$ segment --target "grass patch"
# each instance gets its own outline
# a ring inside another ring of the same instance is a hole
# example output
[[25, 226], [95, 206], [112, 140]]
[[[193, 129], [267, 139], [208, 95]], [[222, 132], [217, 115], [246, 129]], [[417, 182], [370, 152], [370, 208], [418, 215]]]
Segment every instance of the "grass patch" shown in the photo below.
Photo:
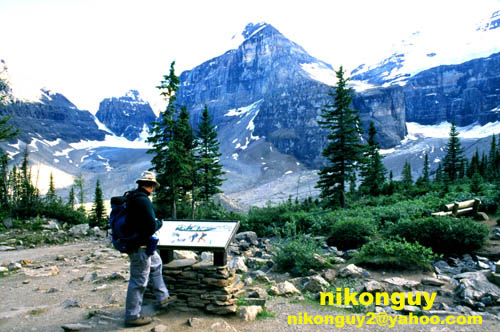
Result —
[[365, 244], [357, 255], [353, 258], [352, 263], [359, 265], [370, 266], [378, 268], [403, 269], [410, 269], [431, 270], [431, 263], [435, 260], [442, 257], [433, 253], [432, 249], [423, 246], [417, 243], [411, 243], [401, 238], [395, 238], [393, 239], [381, 239]]
[[250, 304], [245, 300], [245, 296], [244, 295], [240, 295], [237, 299], [237, 306], [247, 306]]
[[274, 318], [276, 317], [276, 313], [269, 311], [265, 306], [262, 311], [258, 314], [257, 313], [257, 318], [258, 320], [262, 320], [267, 319]]
[[30, 311], [29, 310], [29, 315], [35, 316], [40, 315], [47, 311], [47, 309], [45, 308], [36, 308], [38, 309], [34, 309]]

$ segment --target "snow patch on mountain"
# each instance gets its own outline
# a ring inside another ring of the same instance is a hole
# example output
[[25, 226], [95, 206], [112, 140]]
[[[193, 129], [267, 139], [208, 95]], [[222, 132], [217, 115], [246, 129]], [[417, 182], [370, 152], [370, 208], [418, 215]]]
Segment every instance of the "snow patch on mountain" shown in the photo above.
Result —
[[[407, 124], [408, 134], [407, 138], [414, 140], [419, 136], [431, 138], [448, 138], [451, 128], [451, 123], [447, 122], [443, 122], [437, 125], [422, 125], [417, 123], [409, 122]], [[491, 135], [500, 133], [500, 121], [495, 121], [482, 126], [480, 124], [476, 123], [463, 127], [457, 127], [457, 131], [459, 132], [459, 137], [464, 138], [483, 138], [491, 136]]]
[[232, 116], [241, 116], [250, 112], [263, 101], [261, 99], [250, 105], [244, 107], [240, 107], [235, 109], [232, 109], [228, 110], [226, 114], [223, 115], [227, 117]]
[[268, 26], [268, 24], [264, 22], [260, 22], [258, 23], [248, 23], [242, 31], [232, 36], [231, 41], [229, 47], [230, 50], [234, 49], [238, 49], [241, 44], [252, 37], [267, 26]]
[[323, 63], [315, 62], [317, 63], [304, 63], [300, 65], [305, 72], [313, 79], [320, 82], [324, 83], [330, 86], [334, 86], [337, 82], [337, 80], [335, 72], [330, 65]]
[[490, 56], [492, 54], [500, 51], [500, 30], [498, 26], [500, 22], [500, 11], [498, 11], [485, 21], [478, 23], [463, 22], [461, 27], [444, 27], [439, 30], [434, 29], [418, 31], [414, 33], [394, 46], [390, 52], [390, 56], [373, 64], [363, 64], [351, 72], [352, 79], [385, 86], [397, 84], [404, 85], [408, 78], [424, 70], [441, 65], [449, 65], [462, 63], [473, 59]]
[[114, 135], [106, 135], [104, 141], [81, 141], [77, 143], [73, 143], [69, 144], [73, 149], [86, 149], [102, 147], [116, 147], [134, 149], [150, 149], [152, 146], [144, 141], [130, 141], [123, 137], [119, 137]]

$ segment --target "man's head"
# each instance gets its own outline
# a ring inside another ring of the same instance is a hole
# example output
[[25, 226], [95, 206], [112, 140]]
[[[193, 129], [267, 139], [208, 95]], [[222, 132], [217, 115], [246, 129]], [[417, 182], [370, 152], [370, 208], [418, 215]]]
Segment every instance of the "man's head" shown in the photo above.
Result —
[[156, 177], [154, 173], [149, 171], [144, 171], [139, 179], [136, 180], [136, 184], [137, 183], [139, 188], [143, 188], [149, 192], [150, 194], [155, 188], [155, 187], [159, 186], [159, 184], [156, 179]]

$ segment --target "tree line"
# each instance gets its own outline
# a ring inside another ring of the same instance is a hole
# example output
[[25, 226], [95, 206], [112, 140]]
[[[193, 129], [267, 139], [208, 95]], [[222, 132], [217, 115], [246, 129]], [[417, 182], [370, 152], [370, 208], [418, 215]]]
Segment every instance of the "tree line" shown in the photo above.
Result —
[[[61, 197], [57, 196], [55, 188], [53, 174], [51, 173], [49, 179], [49, 189], [43, 197], [33, 181], [34, 175], [29, 164], [29, 150], [25, 147], [21, 164], [9, 167], [10, 156], [0, 147], [0, 219], [8, 217], [19, 219], [33, 218], [39, 216], [53, 217], [70, 224], [89, 223], [90, 227], [98, 226], [104, 229], [107, 225], [107, 213], [104, 207], [102, 189], [98, 178], [96, 182], [94, 200], [91, 210], [88, 214], [84, 205], [84, 178], [79, 174], [70, 190], [68, 199], [65, 204]], [[19, 130], [9, 124], [10, 116], [1, 116], [0, 121], [0, 142], [11, 140], [19, 134]], [[0, 107], [3, 107], [7, 98], [7, 85], [0, 79]], [[77, 200], [80, 204], [75, 211]], [[75, 187], [78, 191], [78, 199], [76, 196]]]
[[[317, 186], [321, 191], [320, 196], [327, 205], [345, 207], [347, 193], [356, 198], [360, 195], [377, 196], [383, 194], [392, 194], [397, 189], [407, 191], [415, 189], [414, 185], [418, 186], [420, 190], [426, 190], [426, 186], [432, 183], [447, 186], [467, 178], [471, 180], [471, 191], [478, 193], [482, 181], [497, 181], [500, 174], [500, 144], [497, 144], [496, 135], [492, 136], [489, 154], [484, 153], [480, 156], [477, 150], [470, 160], [464, 157], [464, 153], [456, 126], [452, 123], [448, 141], [445, 148], [445, 157], [439, 162], [435, 171], [431, 172], [428, 156], [425, 152], [422, 175], [414, 182], [412, 175], [411, 166], [406, 159], [401, 175], [401, 181], [397, 183], [393, 180], [392, 170], [387, 180], [387, 171], [382, 162], [383, 158], [379, 152], [379, 146], [375, 139], [376, 129], [372, 121], [369, 125], [367, 144], [362, 143], [362, 130], [359, 113], [351, 108], [353, 89], [347, 86], [349, 78], [344, 78], [344, 71], [341, 66], [336, 75], [338, 80], [337, 84], [329, 94], [332, 102], [324, 106], [321, 115], [323, 120], [319, 122], [320, 126], [328, 131], [327, 144], [321, 154], [327, 159], [327, 166], [320, 169]], [[357, 188], [357, 179], [359, 175], [360, 183]], [[430, 180], [433, 174], [435, 179]], [[348, 191], [346, 185], [350, 184]]]
[[154, 196], [155, 211], [159, 217], [169, 217], [176, 219], [179, 215], [179, 205], [184, 206], [189, 205], [190, 214], [185, 211], [180, 216], [195, 218], [195, 208], [198, 202], [207, 205], [213, 196], [222, 192], [220, 188], [224, 180], [219, 150], [219, 142], [217, 138], [216, 127], [212, 123], [206, 104], [196, 131], [190, 124], [190, 116], [186, 106], [178, 104], [176, 94], [179, 84], [179, 79], [175, 73], [175, 62], [171, 62], [169, 74], [165, 75], [158, 88], [168, 104], [165, 111], [161, 113], [159, 121], [153, 123], [153, 127], [147, 142], [152, 143], [152, 148], [146, 152], [153, 154], [151, 170], [155, 171], [160, 185]]

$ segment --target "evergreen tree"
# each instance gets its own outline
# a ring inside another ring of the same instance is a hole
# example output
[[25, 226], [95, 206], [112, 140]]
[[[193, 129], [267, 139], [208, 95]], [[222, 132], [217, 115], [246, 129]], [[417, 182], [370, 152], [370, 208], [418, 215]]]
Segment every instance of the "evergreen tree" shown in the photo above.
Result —
[[476, 172], [472, 177], [470, 185], [470, 191], [475, 194], [479, 194], [482, 189], [482, 178], [479, 173]]
[[161, 83], [157, 88], [161, 91], [160, 93], [168, 103], [165, 111], [161, 113], [159, 122], [154, 122], [150, 137], [148, 137], [147, 142], [152, 143], [153, 148], [146, 152], [154, 155], [152, 159], [153, 169], [157, 174], [157, 180], [161, 185], [156, 190], [154, 198], [155, 203], [158, 207], [157, 212], [160, 217], [166, 214], [165, 207], [171, 206], [171, 215], [174, 219], [177, 218], [177, 204], [178, 198], [177, 175], [170, 170], [172, 156], [171, 155], [173, 140], [175, 123], [175, 119], [177, 115], [176, 94], [178, 90], [179, 79], [175, 74], [175, 62], [171, 62], [169, 75], [165, 75]]
[[443, 172], [441, 163], [439, 163], [437, 168], [435, 174], [434, 182], [437, 183], [441, 183], [443, 180]]
[[[6, 209], [9, 205], [8, 180], [8, 165], [9, 157], [0, 147], [0, 208]], [[0, 117], [0, 142], [11, 139], [18, 135], [19, 131], [12, 126], [8, 124], [10, 117], [8, 116]], [[0, 78], [0, 107], [4, 107], [3, 102], [6, 97], [7, 86]]]
[[78, 190], [78, 194], [79, 204], [80, 204], [77, 210], [83, 213], [84, 214], [86, 214], [86, 211], [84, 203], [85, 196], [84, 193], [84, 180], [82, 174], [78, 174], [80, 175], [75, 179], [75, 186]]
[[339, 204], [343, 209], [345, 206], [345, 191], [346, 182], [349, 181], [358, 168], [358, 163], [362, 162], [362, 156], [363, 146], [360, 141], [361, 129], [359, 112], [350, 108], [353, 96], [353, 89], [347, 87], [348, 79], [344, 79], [344, 71], [342, 65], [336, 73], [338, 81], [335, 89], [335, 93], [331, 92], [328, 94], [333, 100], [333, 104], [328, 104], [323, 107], [321, 116], [324, 120], [318, 122], [321, 127], [328, 130], [328, 144], [321, 154], [327, 159], [327, 165], [320, 170], [319, 175], [319, 180], [316, 187], [321, 189], [321, 197], [330, 203]]
[[191, 214], [194, 219], [194, 209], [196, 198], [197, 171], [196, 167], [195, 156], [196, 142], [193, 130], [189, 122], [189, 114], [185, 106], [181, 106], [180, 113], [175, 125], [174, 136], [174, 142], [172, 152], [173, 160], [175, 160], [178, 166], [178, 176], [177, 181], [179, 188], [179, 195], [182, 199], [186, 200], [189, 195], [191, 196]]
[[197, 151], [197, 156], [198, 166], [197, 164], [200, 193], [200, 199], [206, 202], [214, 195], [222, 192], [220, 188], [224, 180], [221, 176], [224, 174], [220, 160], [221, 153], [219, 153], [219, 142], [217, 138], [217, 133], [214, 125], [212, 125], [212, 119], [209, 113], [206, 104], [203, 112], [200, 123], [198, 127], [197, 136], [199, 143]]
[[490, 150], [488, 157], [489, 164], [488, 167], [488, 178], [491, 180], [495, 179], [500, 175], [498, 172], [498, 167], [497, 167], [499, 155], [498, 157], [498, 151], [496, 141], [496, 136], [492, 135]]
[[93, 227], [97, 226], [104, 229], [107, 225], [107, 217], [104, 205], [103, 198], [103, 194], [99, 179], [97, 179], [96, 184], [94, 198], [94, 202], [91, 211], [89, 219], [89, 227]]
[[[159, 216], [165, 215], [170, 212], [173, 219], [177, 218], [177, 204], [179, 200], [185, 199], [188, 192], [193, 190], [194, 158], [194, 154], [195, 142], [192, 128], [189, 123], [189, 114], [185, 107], [179, 107], [176, 103], [176, 98], [175, 94], [178, 90], [179, 78], [175, 75], [174, 62], [171, 65], [169, 75], [165, 75], [159, 87], [161, 94], [168, 101], [168, 105], [166, 109], [161, 115], [161, 121], [153, 123], [153, 128], [150, 136], [147, 141], [153, 144], [153, 148], [147, 151], [155, 156], [152, 159], [153, 168], [157, 174], [157, 181], [161, 184], [155, 195], [155, 204], [159, 207], [158, 212]], [[168, 211], [168, 207], [172, 208]]]
[[488, 158], [485, 152], [482, 153], [481, 161], [479, 165], [479, 173], [483, 178], [483, 179], [487, 178], [488, 162]]
[[402, 181], [403, 185], [406, 189], [410, 188], [413, 184], [413, 179], [411, 170], [411, 166], [406, 159], [405, 161], [402, 172]]
[[7, 85], [1, 78], [0, 80], [0, 106], [4, 106], [5, 101], [7, 97], [8, 86]]
[[349, 183], [349, 192], [351, 195], [351, 197], [354, 197], [356, 193], [356, 182], [357, 178], [355, 172], [351, 177]]
[[29, 167], [29, 152], [27, 146], [23, 153], [23, 158], [20, 171], [21, 171], [21, 198], [22, 206], [27, 209], [33, 209], [34, 205], [38, 198], [38, 191], [35, 187], [32, 182], [31, 174], [31, 170]]
[[375, 139], [376, 129], [373, 122], [370, 122], [368, 133], [369, 134], [368, 141], [368, 146], [364, 155], [364, 160], [361, 166], [361, 173], [362, 181], [359, 189], [373, 196], [376, 196], [380, 194], [384, 184], [386, 170], [382, 161], [383, 157], [379, 154], [379, 146]]
[[49, 188], [46, 195], [46, 200], [49, 202], [54, 202], [56, 199], [57, 198], [55, 188], [53, 176], [53, 175], [52, 171], [50, 174], [49, 183]]
[[459, 134], [457, 130], [454, 122], [452, 122], [449, 136], [449, 140], [445, 148], [446, 155], [443, 160], [443, 171], [446, 176], [446, 179], [451, 182], [455, 181], [458, 177], [463, 157], [463, 150], [461, 146], [460, 140], [458, 137]]
[[467, 169], [467, 173], [466, 171], [468, 177], [471, 178], [475, 173], [479, 173], [480, 169], [480, 163], [479, 152], [477, 148], [474, 154], [471, 158], [471, 160], [468, 168]]
[[426, 151], [424, 158], [424, 164], [422, 178], [422, 182], [427, 184], [428, 183], [430, 182], [429, 173], [430, 166], [429, 165], [428, 154]]
[[75, 195], [74, 186], [71, 186], [71, 187], [68, 198], [68, 203], [67, 205], [73, 209], [74, 209], [75, 201]]

